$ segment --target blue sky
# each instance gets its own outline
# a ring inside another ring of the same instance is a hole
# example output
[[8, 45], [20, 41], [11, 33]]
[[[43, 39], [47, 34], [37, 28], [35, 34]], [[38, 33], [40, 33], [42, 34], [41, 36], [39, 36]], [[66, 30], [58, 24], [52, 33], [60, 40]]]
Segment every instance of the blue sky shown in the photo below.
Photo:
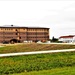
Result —
[[53, 35], [54, 36], [58, 38], [59, 37], [65, 35], [75, 35], [75, 1], [73, 0], [38, 0], [40, 1], [34, 0], [24, 0], [26, 1], [20, 0], [12, 0], [14, 1], [10, 0], [11, 1], [7, 0], [1, 0], [0, 3], [0, 26], [5, 25], [9, 25], [14, 24], [12, 25], [27, 26], [34, 26], [49, 27], [50, 29], [50, 35], [51, 39]]

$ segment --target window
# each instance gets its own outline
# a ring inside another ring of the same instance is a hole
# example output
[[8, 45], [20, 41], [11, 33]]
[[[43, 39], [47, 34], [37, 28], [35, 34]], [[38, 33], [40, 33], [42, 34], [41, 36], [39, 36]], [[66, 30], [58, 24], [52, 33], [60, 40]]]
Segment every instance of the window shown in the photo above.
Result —
[[3, 30], [2, 27], [1, 30]]
[[16, 34], [17, 36], [17, 33]]
[[17, 29], [16, 30], [17, 32]]
[[18, 38], [21, 39], [21, 37]]
[[23, 30], [25, 30], [24, 28]]

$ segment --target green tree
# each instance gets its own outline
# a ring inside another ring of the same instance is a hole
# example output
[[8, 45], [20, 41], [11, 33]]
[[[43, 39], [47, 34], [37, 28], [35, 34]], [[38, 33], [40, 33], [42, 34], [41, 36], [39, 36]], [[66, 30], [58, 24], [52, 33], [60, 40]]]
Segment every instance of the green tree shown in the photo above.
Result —
[[53, 36], [51, 42], [58, 42], [58, 39]]

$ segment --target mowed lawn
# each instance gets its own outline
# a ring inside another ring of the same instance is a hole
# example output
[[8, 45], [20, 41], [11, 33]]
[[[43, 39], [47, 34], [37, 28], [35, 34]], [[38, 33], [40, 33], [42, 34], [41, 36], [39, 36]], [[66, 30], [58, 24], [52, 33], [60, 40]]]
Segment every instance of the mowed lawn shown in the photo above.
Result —
[[59, 44], [21, 44], [17, 45], [14, 45], [2, 47], [0, 47], [0, 53], [10, 53], [19, 52], [23, 52], [36, 51], [40, 51], [47, 50], [51, 50], [64, 49], [74, 49], [75, 47], [75, 45], [71, 45]]
[[12, 75], [75, 75], [75, 67], [66, 67], [62, 68], [57, 68], [49, 70], [36, 71], [28, 72], [19, 73], [11, 74]]
[[16, 74], [21, 75], [75, 75], [75, 52], [66, 52], [64, 53], [59, 53], [45, 54], [30, 55], [22, 56], [7, 57], [4, 57], [0, 58], [0, 63], [1, 61], [0, 66], [0, 75], [13, 75], [11, 74], [16, 75]]

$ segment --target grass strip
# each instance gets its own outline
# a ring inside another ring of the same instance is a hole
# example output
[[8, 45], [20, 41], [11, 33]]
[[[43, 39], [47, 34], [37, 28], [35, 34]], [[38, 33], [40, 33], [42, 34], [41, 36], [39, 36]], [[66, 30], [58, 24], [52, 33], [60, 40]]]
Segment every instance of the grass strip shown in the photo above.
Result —
[[0, 63], [1, 61], [0, 66], [0, 75], [5, 75], [3, 74], [8, 75], [9, 73], [9, 75], [14, 73], [29, 72], [34, 71], [49, 70], [57, 68], [71, 67], [75, 66], [75, 52], [68, 52], [64, 53], [58, 53], [48, 54], [44, 54], [30, 55], [22, 56], [10, 57], [6, 57], [0, 58]]
[[37, 51], [50, 50], [56, 50], [60, 49], [58, 50], [63, 49], [75, 49], [75, 45], [67, 45], [61, 44], [63, 45], [59, 44], [22, 44], [18, 45], [15, 45], [2, 47], [0, 49], [0, 53], [13, 53], [20, 52], [24, 52]]

